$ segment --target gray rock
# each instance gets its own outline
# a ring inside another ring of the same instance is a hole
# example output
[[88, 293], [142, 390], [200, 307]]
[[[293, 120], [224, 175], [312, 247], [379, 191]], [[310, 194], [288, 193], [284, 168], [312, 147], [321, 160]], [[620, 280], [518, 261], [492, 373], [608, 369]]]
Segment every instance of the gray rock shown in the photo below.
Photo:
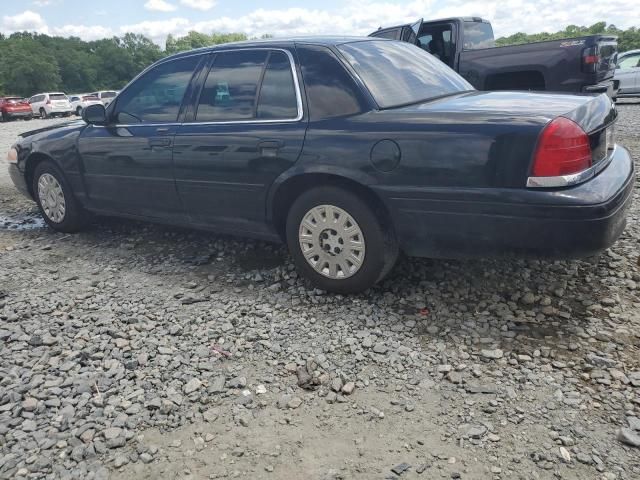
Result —
[[616, 436], [619, 441], [625, 444], [633, 447], [640, 448], [640, 435], [636, 434], [632, 429], [622, 427], [618, 430]]
[[189, 395], [199, 390], [202, 385], [202, 383], [199, 379], [195, 378], [193, 378], [187, 382], [184, 386], [183, 390], [186, 395]]
[[481, 352], [481, 356], [485, 358], [494, 360], [502, 358], [504, 354], [502, 350], [501, 349], [497, 349], [489, 350], [483, 349]]

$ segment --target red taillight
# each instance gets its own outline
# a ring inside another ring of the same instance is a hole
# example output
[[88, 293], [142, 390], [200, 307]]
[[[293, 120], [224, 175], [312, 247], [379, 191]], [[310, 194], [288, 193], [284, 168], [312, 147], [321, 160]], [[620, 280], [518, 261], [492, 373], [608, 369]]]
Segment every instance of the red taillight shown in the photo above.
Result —
[[532, 172], [533, 177], [554, 177], [579, 173], [591, 167], [592, 163], [592, 154], [589, 139], [584, 130], [574, 122], [564, 117], [558, 117], [549, 124], [543, 131], [539, 139], [535, 154]]

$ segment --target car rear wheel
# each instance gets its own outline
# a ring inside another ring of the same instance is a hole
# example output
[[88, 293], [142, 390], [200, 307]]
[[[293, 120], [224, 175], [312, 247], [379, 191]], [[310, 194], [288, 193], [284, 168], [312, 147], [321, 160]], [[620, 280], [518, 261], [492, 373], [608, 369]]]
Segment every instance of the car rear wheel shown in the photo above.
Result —
[[372, 208], [359, 197], [345, 190], [334, 187], [319, 187], [305, 193], [296, 200], [288, 213], [286, 229], [288, 247], [300, 273], [316, 287], [328, 291], [339, 293], [356, 293], [371, 287], [386, 275], [397, 259], [398, 247], [394, 236], [389, 234], [387, 225], [383, 225]]
[[75, 198], [63, 174], [53, 162], [45, 161], [37, 165], [34, 173], [32, 186], [35, 199], [38, 205], [41, 214], [48, 225], [59, 232], [71, 233], [81, 230], [86, 225], [86, 214]]
[[5, 120], [5, 119], [4, 115], [2, 111], [0, 111], [0, 122], [4, 122]]
[[48, 115], [45, 109], [41, 107], [39, 111], [41, 119], [45, 119], [48, 118]]
[[82, 114], [82, 106], [81, 108], [80, 106], [76, 108], [76, 114], [77, 116], [81, 116]]

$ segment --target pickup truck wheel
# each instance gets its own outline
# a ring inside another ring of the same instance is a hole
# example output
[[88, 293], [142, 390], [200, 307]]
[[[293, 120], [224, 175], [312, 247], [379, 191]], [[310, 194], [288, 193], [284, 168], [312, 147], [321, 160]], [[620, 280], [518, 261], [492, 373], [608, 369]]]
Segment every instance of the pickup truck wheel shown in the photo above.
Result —
[[360, 197], [340, 188], [326, 186], [313, 189], [303, 194], [294, 202], [289, 211], [286, 224], [286, 233], [289, 250], [300, 273], [316, 287], [328, 291], [345, 294], [360, 292], [371, 287], [385, 275], [390, 268], [389, 261], [397, 257], [397, 245], [394, 240], [390, 245], [388, 235], [372, 209]]
[[83, 209], [74, 196], [63, 174], [52, 161], [44, 161], [36, 166], [33, 178], [32, 190], [41, 214], [48, 225], [55, 230], [67, 233], [77, 232], [85, 226], [87, 217]]
[[40, 111], [39, 111], [41, 119], [47, 119], [48, 117], [46, 110], [44, 108], [40, 108]]

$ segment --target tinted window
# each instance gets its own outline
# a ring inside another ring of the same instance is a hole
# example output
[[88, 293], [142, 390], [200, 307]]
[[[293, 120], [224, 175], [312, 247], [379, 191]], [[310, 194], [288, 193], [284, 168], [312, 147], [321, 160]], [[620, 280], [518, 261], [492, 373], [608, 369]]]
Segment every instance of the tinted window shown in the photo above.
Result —
[[216, 55], [212, 68], [208, 74], [204, 87], [200, 96], [196, 117], [196, 121], [202, 122], [213, 121], [249, 120], [255, 118], [256, 99], [264, 64], [269, 51], [261, 50], [244, 50], [246, 51], [224, 52]]
[[[355, 114], [364, 110], [367, 105], [360, 89], [351, 77], [346, 69], [330, 50], [324, 47], [306, 46], [297, 48], [302, 66], [302, 72], [307, 95], [310, 113], [313, 119], [328, 118]], [[378, 43], [386, 43], [385, 40]]]
[[63, 94], [50, 94], [49, 96], [51, 100], [63, 100], [67, 99], [67, 96]]
[[200, 56], [192, 56], [162, 63], [146, 73], [132, 84], [117, 99], [117, 121], [123, 123], [131, 123], [144, 122], [153, 123], [176, 122], [184, 94], [187, 88], [194, 70], [200, 60]]
[[618, 67], [621, 69], [627, 69], [636, 67], [640, 66], [640, 55], [631, 55], [625, 57], [618, 62]]
[[492, 48], [495, 47], [495, 41], [491, 23], [463, 21], [464, 29], [464, 39], [463, 48], [467, 50], [474, 49]]
[[473, 90], [472, 86], [454, 71], [418, 47], [406, 43], [385, 41], [362, 41], [340, 45], [339, 49], [364, 82], [380, 107], [385, 108], [424, 101], [435, 97], [464, 91]]
[[393, 39], [397, 39], [398, 37], [399, 29], [394, 29], [392, 30], [388, 30], [380, 32], [376, 32], [371, 35], [372, 36], [380, 38]]
[[116, 93], [114, 92], [103, 92], [102, 94], [102, 98], [112, 98], [116, 96]]
[[260, 91], [257, 110], [257, 118], [262, 119], [292, 119], [298, 116], [297, 100], [290, 59], [284, 52], [275, 51], [270, 54]]

